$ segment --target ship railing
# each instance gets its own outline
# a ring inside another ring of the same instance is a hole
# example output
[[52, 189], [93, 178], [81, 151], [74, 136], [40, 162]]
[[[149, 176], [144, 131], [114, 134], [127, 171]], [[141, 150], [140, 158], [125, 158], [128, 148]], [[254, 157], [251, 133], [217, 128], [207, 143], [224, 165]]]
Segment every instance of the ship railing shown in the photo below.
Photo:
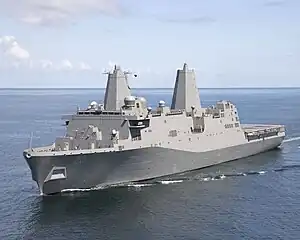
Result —
[[272, 128], [262, 129], [251, 129], [251, 131], [247, 131], [247, 133], [260, 134], [271, 132], [279, 132], [281, 131], [281, 127], [270, 127]]
[[172, 116], [177, 115], [181, 115], [184, 113], [182, 112], [175, 112], [171, 113], [166, 113], [166, 116]]
[[178, 115], [182, 115], [183, 113], [183, 111], [181, 110], [172, 110], [168, 113], [166, 113], [166, 116]]
[[250, 133], [245, 132], [245, 137], [249, 140], [247, 141], [257, 140], [263, 138], [263, 139], [266, 138], [274, 136], [277, 136], [279, 132], [280, 131], [256, 131], [254, 132], [248, 132]]
[[126, 113], [119, 111], [109, 111], [93, 110], [80, 110], [82, 111], [77, 111], [77, 114], [80, 115], [121, 115]]
[[203, 133], [204, 131], [204, 127], [200, 127], [202, 128], [195, 128], [191, 129], [192, 131], [192, 133]]
[[158, 117], [162, 115], [161, 113], [152, 113], [151, 116], [154, 117]]
[[37, 152], [50, 152], [54, 150], [55, 150], [55, 146], [53, 145], [50, 146], [42, 147], [31, 148], [32, 151]]

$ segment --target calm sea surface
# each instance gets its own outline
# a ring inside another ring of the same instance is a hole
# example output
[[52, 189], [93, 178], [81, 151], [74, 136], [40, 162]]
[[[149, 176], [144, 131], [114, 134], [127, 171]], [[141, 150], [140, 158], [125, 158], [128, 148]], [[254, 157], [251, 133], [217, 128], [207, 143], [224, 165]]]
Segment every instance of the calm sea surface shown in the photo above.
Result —
[[[30, 133], [34, 132], [33, 145], [49, 144], [58, 136], [64, 133], [60, 115], [75, 112], [77, 104], [84, 109], [91, 100], [103, 100], [103, 90], [0, 90], [0, 190], [0, 239], [165, 239], [300, 239], [300, 147], [300, 89], [219, 89], [211, 90], [205, 89], [200, 92], [203, 105], [208, 106], [221, 99], [230, 100], [238, 106], [241, 122], [246, 123], [278, 123], [285, 124], [287, 129], [287, 139], [281, 149], [179, 176], [174, 179], [144, 186], [128, 186], [95, 191], [75, 192], [58, 196], [43, 197], [39, 195], [37, 187], [31, 178], [30, 171], [22, 156], [22, 150], [28, 147]], [[155, 106], [159, 100], [171, 101], [172, 90], [133, 90], [134, 94], [146, 96], [150, 105]]]

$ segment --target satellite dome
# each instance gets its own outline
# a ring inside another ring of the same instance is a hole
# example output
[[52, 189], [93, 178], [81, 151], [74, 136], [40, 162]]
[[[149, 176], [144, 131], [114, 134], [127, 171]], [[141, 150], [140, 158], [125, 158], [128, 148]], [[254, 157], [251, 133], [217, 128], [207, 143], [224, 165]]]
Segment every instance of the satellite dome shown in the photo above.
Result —
[[142, 107], [142, 108], [146, 108], [147, 106], [147, 100], [143, 97], [138, 97], [138, 101], [140, 101], [140, 103]]
[[135, 101], [136, 98], [133, 96], [127, 96], [126, 95], [125, 100], [134, 101]]
[[94, 106], [99, 104], [95, 101], [92, 101], [90, 104], [90, 106]]
[[89, 108], [96, 109], [98, 107], [98, 103], [96, 101], [92, 101], [89, 106]]
[[165, 101], [161, 100], [159, 102], [159, 107], [164, 107], [165, 105]]
[[135, 100], [136, 100], [134, 96], [126, 96], [124, 99], [125, 106], [129, 106], [127, 107], [131, 106], [135, 106]]
[[143, 97], [139, 97], [138, 99], [142, 102], [147, 102], [147, 100]]

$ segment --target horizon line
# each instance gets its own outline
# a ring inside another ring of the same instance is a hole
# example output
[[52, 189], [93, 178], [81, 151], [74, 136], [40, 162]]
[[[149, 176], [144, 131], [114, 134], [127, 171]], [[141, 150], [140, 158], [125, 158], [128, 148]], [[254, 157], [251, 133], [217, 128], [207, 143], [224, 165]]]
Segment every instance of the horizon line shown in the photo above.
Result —
[[[104, 90], [107, 88], [100, 88], [96, 87], [92, 88], [80, 87], [0, 87], [0, 90], [81, 90]], [[209, 87], [197, 88], [200, 89], [300, 89], [300, 86], [296, 86], [298, 87]], [[154, 90], [152, 89], [161, 90], [170, 90], [175, 88], [169, 87], [159, 88], [151, 87], [147, 87], [143, 88], [137, 87], [139, 88], [131, 88], [131, 90]]]

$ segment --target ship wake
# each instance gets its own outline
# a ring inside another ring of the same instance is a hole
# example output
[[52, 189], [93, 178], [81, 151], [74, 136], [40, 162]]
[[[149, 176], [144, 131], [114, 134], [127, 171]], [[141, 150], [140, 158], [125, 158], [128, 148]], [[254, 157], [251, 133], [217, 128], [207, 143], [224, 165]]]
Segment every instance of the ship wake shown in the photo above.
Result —
[[[112, 185], [106, 186], [97, 186], [92, 188], [80, 189], [66, 189], [62, 190], [62, 193], [82, 192], [97, 191], [109, 188], [125, 188], [132, 189], [138, 191], [146, 187], [151, 187], [157, 185], [163, 185], [178, 184], [190, 181], [201, 181], [201, 182], [221, 180], [228, 178], [247, 176], [254, 175], [261, 175], [272, 172], [280, 172], [288, 170], [296, 169], [300, 169], [300, 165], [289, 165], [287, 166], [283, 166], [279, 168], [265, 171], [264, 170], [258, 171], [249, 171], [237, 173], [237, 172], [232, 173], [214, 174], [210, 174], [204, 175], [202, 174], [191, 177], [184, 177], [184, 173], [179, 179], [174, 176], [167, 179], [142, 181], [126, 183]], [[283, 143], [288, 143], [296, 141], [300, 141], [300, 136], [296, 137], [292, 137], [283, 141]]]
[[300, 140], [300, 136], [296, 137], [292, 137], [288, 139], [283, 140], [283, 143], [294, 142], [295, 141], [299, 141]]
[[238, 172], [218, 174], [209, 174], [205, 175], [201, 174], [191, 177], [185, 177], [183, 176], [179, 178], [174, 177], [174, 178], [165, 179], [161, 180], [156, 180], [141, 182], [135, 182], [119, 184], [114, 185], [97, 187], [84, 189], [66, 189], [61, 192], [63, 193], [82, 192], [97, 191], [109, 188], [127, 188], [135, 191], [139, 191], [143, 188], [156, 186], [159, 185], [168, 185], [181, 184], [187, 182], [191, 182], [198, 181], [202, 182], [223, 180], [230, 178], [238, 177], [242, 177], [254, 175], [262, 175], [273, 172], [280, 172], [290, 170], [300, 169], [300, 165], [287, 165], [282, 167], [269, 170], [251, 171], [242, 172], [238, 173]]

